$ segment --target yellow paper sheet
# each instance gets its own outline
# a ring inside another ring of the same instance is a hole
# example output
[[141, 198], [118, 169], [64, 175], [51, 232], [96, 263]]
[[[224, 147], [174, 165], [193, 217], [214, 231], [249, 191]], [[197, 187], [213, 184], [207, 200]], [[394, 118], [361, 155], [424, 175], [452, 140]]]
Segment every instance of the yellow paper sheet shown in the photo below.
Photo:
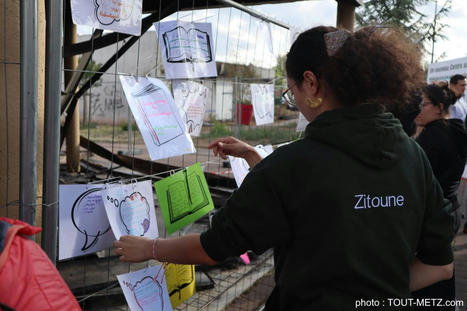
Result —
[[175, 308], [187, 299], [191, 297], [195, 292], [195, 276], [194, 265], [189, 265], [167, 264], [165, 271], [167, 286], [172, 308]]

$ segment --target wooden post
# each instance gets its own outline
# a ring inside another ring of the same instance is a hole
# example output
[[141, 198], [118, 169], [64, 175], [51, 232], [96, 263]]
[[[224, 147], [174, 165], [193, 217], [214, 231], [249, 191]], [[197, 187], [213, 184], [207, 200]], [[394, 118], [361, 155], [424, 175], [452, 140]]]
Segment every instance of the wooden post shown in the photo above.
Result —
[[336, 24], [338, 28], [343, 28], [353, 32], [355, 20], [355, 8], [361, 5], [361, 0], [335, 0], [338, 2], [337, 13], [337, 20]]
[[[68, 130], [66, 134], [66, 151], [67, 171], [76, 173], [80, 172], [80, 135], [79, 112], [79, 105], [77, 105], [73, 113]], [[77, 36], [76, 27], [72, 21], [70, 8], [68, 8], [65, 16], [66, 16], [64, 23], [65, 27], [64, 38], [64, 46], [69, 45], [77, 42]], [[64, 81], [66, 86], [70, 82], [73, 72], [66, 69], [72, 70], [77, 68], [78, 64], [78, 57], [76, 56], [64, 58], [64, 67], [66, 70], [64, 74]]]

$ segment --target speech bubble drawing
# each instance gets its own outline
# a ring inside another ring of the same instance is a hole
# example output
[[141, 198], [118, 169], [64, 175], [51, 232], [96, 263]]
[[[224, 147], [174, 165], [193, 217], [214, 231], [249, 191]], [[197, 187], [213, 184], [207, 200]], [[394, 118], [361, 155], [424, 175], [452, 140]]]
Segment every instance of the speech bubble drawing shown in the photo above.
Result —
[[109, 25], [115, 22], [119, 22], [122, 20], [126, 20], [130, 18], [132, 14], [134, 5], [134, 0], [94, 0], [96, 19], [103, 25]]
[[147, 267], [137, 271], [130, 272], [125, 274], [117, 275], [118, 282], [119, 282], [129, 307], [133, 311], [139, 310], [144, 311], [172, 311], [171, 301], [167, 291], [166, 278], [163, 264], [159, 264], [159, 265]]
[[163, 292], [162, 287], [156, 279], [155, 281], [152, 277], [148, 276], [137, 282], [133, 287], [133, 291], [135, 299], [139, 307], [143, 310], [164, 310], [164, 301], [162, 296]]
[[72, 207], [71, 214], [72, 222], [78, 231], [85, 236], [84, 245], [80, 248], [83, 252], [94, 246], [97, 242], [99, 237], [110, 231], [110, 225], [107, 218], [105, 208], [101, 196], [97, 192], [102, 190], [102, 188], [93, 188], [95, 189], [90, 189], [81, 194], [75, 201]]
[[[148, 230], [150, 226], [150, 206], [146, 198], [139, 192], [134, 192], [126, 197], [118, 203], [118, 200], [114, 199], [114, 204], [119, 207], [120, 218], [126, 230], [127, 234], [135, 236], [143, 236]], [[112, 202], [112, 198], [107, 198], [110, 199]]]

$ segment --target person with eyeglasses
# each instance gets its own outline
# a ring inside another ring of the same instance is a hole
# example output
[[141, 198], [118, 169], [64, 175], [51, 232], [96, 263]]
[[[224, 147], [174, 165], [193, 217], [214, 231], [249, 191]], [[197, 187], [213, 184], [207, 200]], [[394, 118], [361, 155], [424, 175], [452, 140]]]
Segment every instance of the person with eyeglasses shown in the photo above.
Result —
[[139, 237], [124, 237], [114, 243], [115, 251], [123, 261], [141, 261], [151, 259], [180, 263], [214, 264], [231, 256], [239, 256], [249, 249], [260, 255], [269, 248], [274, 248], [275, 286], [265, 306], [265, 310], [351, 310], [368, 303], [389, 307], [390, 298], [409, 298], [412, 291], [452, 277], [452, 217], [444, 210], [451, 204], [444, 200], [442, 190], [435, 178], [423, 150], [403, 132], [399, 121], [386, 111], [396, 103], [403, 103], [409, 96], [414, 83], [422, 80], [420, 60], [415, 47], [397, 31], [386, 27], [366, 27], [353, 33], [333, 27], [319, 26], [301, 33], [291, 47], [286, 60], [288, 91], [283, 95], [290, 105], [296, 105], [309, 122], [304, 138], [278, 148], [263, 160], [249, 144], [231, 137], [218, 139], [208, 146], [222, 159], [229, 155], [244, 157], [252, 168], [241, 185], [212, 218], [212, 227], [203, 233], [168, 239], [151, 240]]
[[[428, 85], [424, 87], [422, 93], [423, 99], [420, 105], [421, 109], [415, 120], [416, 125], [422, 130], [416, 138], [416, 140], [425, 152], [430, 162], [434, 175], [439, 182], [443, 190], [444, 197], [451, 201], [452, 204], [449, 212], [453, 214], [455, 221], [452, 230], [456, 234], [460, 225], [460, 220], [459, 209], [460, 205], [457, 199], [457, 193], [467, 157], [467, 134], [461, 119], [452, 119], [449, 112], [456, 99], [450, 93], [447, 85], [441, 83]], [[453, 276], [450, 280], [442, 281], [413, 293], [413, 297], [418, 298], [441, 298], [445, 300], [455, 300], [455, 277]], [[441, 310], [455, 310], [455, 306], [451, 307], [445, 307]]]

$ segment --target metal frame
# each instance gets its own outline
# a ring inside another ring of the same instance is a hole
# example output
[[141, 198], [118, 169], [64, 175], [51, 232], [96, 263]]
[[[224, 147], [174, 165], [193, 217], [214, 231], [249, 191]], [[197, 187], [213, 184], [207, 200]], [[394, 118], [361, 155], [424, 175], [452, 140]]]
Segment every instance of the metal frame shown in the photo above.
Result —
[[20, 51], [20, 58], [21, 62], [20, 69], [21, 74], [20, 83], [20, 190], [20, 219], [32, 225], [36, 224], [36, 191], [37, 165], [37, 114], [38, 106], [37, 101], [38, 55], [37, 34], [38, 36], [37, 7], [37, 0], [30, 0], [28, 1], [21, 1], [20, 12], [20, 25], [21, 29], [20, 42], [21, 46]]
[[258, 12], [247, 7], [246, 6], [235, 1], [229, 0], [216, 0], [216, 1], [238, 9], [247, 13], [262, 20], [275, 24], [286, 29], [290, 29], [290, 26], [285, 24], [270, 17], [268, 17]]
[[62, 29], [62, 0], [46, 0], [46, 62], [45, 81], [44, 143], [43, 176], [42, 226], [43, 228], [41, 246], [48, 255], [51, 261], [55, 264], [56, 260], [57, 246], [58, 209], [59, 161], [60, 115], [60, 97], [62, 53], [62, 31], [56, 31]]

